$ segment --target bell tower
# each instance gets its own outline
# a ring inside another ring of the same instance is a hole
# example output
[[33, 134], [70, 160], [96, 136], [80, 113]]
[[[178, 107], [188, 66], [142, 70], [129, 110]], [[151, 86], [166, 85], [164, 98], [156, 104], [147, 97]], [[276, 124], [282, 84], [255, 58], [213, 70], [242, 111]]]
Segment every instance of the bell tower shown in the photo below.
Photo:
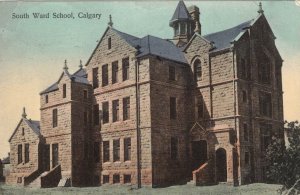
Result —
[[181, 0], [178, 4], [174, 13], [169, 23], [170, 27], [172, 27], [174, 31], [174, 34], [173, 39], [176, 45], [180, 47], [187, 43], [194, 33], [195, 28], [196, 24], [194, 18], [190, 14], [183, 1]]

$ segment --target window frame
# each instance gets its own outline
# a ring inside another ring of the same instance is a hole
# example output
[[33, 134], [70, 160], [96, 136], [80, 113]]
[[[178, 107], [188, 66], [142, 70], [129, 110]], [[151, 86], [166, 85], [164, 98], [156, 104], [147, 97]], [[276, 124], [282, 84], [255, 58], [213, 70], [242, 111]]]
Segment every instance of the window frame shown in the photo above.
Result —
[[52, 127], [54, 128], [58, 126], [58, 109], [56, 108], [52, 110]]

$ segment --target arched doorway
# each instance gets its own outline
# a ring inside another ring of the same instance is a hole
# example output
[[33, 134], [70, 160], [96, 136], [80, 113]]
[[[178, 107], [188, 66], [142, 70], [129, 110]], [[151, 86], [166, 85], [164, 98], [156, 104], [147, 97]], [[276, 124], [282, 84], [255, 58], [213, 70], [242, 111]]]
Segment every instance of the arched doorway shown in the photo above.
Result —
[[227, 165], [226, 150], [223, 148], [219, 148], [216, 152], [216, 171], [217, 181], [220, 182], [226, 182], [227, 180]]
[[197, 169], [207, 161], [207, 142], [204, 140], [200, 140], [198, 141], [192, 141], [192, 171]]

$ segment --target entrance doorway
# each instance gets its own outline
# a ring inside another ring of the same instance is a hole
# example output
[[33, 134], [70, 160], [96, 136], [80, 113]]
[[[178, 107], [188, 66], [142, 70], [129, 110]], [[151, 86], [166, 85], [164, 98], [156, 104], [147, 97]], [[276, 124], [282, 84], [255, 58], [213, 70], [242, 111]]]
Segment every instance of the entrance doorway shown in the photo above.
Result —
[[46, 144], [44, 148], [44, 154], [43, 152], [44, 157], [43, 162], [43, 167], [45, 171], [50, 171], [50, 145], [48, 144]]
[[220, 182], [226, 182], [227, 180], [227, 167], [226, 150], [223, 148], [219, 148], [216, 152], [216, 171], [217, 181]]
[[192, 170], [196, 170], [197, 169], [207, 161], [207, 142], [205, 140], [202, 140], [198, 141], [192, 141]]
[[52, 168], [53, 168], [58, 165], [58, 144], [52, 144]]

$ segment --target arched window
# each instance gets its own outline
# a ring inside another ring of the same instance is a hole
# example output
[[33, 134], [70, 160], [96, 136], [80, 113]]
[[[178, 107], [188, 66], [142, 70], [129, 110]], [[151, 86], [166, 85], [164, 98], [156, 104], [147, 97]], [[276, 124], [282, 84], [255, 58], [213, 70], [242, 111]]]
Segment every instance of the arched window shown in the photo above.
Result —
[[198, 58], [196, 61], [195, 59], [194, 66], [194, 75], [195, 81], [201, 80], [202, 78], [202, 67], [201, 62]]

